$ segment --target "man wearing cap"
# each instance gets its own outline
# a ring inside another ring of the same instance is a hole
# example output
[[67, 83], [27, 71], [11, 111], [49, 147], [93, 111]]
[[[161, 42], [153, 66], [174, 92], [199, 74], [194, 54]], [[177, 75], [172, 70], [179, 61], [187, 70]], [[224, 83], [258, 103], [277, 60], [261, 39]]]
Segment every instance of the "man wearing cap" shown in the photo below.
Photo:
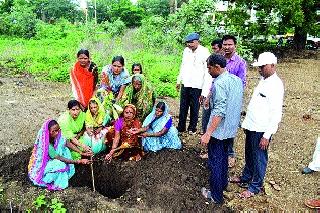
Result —
[[210, 99], [211, 111], [210, 120], [206, 131], [201, 138], [201, 143], [208, 146], [208, 167], [210, 171], [210, 190], [203, 188], [201, 189], [203, 196], [216, 203], [223, 204], [223, 190], [225, 190], [228, 184], [228, 145], [233, 139], [236, 136], [240, 121], [240, 115], [242, 106], [243, 90], [242, 82], [240, 78], [227, 72], [224, 68], [226, 67], [226, 60], [223, 55], [213, 54], [208, 59], [207, 63], [208, 71], [213, 78], [213, 85], [211, 89], [211, 95]]
[[243, 170], [241, 178], [233, 177], [230, 182], [236, 182], [243, 186], [248, 184], [248, 189], [244, 191], [239, 196], [243, 198], [248, 198], [260, 192], [262, 188], [267, 166], [268, 158], [268, 152], [267, 152], [271, 137], [277, 131], [280, 120], [281, 122], [284, 91], [283, 83], [276, 73], [276, 69], [277, 59], [273, 53], [269, 52], [265, 52], [260, 54], [257, 61], [251, 65], [259, 67], [259, 72], [262, 77], [257, 86], [254, 90], [248, 106], [246, 116], [242, 124], [242, 128], [244, 129], [246, 135], [245, 146], [245, 166]]
[[199, 97], [206, 97], [208, 94], [212, 79], [210, 75], [208, 74], [206, 65], [206, 61], [210, 54], [208, 49], [199, 44], [199, 39], [200, 37], [198, 33], [192, 33], [186, 35], [185, 41], [187, 46], [184, 50], [179, 74], [177, 78], [177, 91], [181, 86], [180, 97], [180, 106], [178, 128], [179, 133], [186, 131], [186, 122], [189, 109], [190, 107], [190, 120], [188, 128], [189, 134], [196, 134], [199, 111], [201, 98]]

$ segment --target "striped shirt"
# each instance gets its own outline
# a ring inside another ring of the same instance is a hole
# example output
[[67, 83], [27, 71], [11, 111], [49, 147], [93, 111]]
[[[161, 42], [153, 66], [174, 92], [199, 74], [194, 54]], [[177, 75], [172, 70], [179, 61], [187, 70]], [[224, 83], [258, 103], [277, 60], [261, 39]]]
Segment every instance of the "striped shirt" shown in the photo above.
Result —
[[240, 123], [240, 117], [242, 105], [243, 91], [243, 84], [240, 78], [225, 71], [216, 78], [214, 79], [213, 84], [212, 91], [211, 89], [212, 94], [210, 102], [212, 111], [211, 109], [210, 123], [214, 115], [222, 117], [221, 121], [211, 136], [217, 139], [222, 140], [235, 137]]

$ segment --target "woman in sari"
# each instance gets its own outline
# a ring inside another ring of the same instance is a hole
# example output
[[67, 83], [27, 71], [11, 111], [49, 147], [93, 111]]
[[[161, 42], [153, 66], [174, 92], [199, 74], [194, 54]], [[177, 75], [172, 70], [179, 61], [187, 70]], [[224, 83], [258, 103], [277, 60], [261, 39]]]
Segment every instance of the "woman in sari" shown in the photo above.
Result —
[[75, 171], [74, 164], [88, 164], [91, 162], [87, 159], [73, 160], [72, 161], [70, 151], [68, 147], [72, 148], [76, 150], [74, 146], [68, 142], [67, 142], [65, 138], [61, 136], [61, 132], [58, 123], [54, 120], [47, 120], [39, 131], [37, 136], [29, 163], [28, 168], [28, 175], [30, 179], [35, 185], [45, 187], [50, 190], [60, 190], [64, 189], [68, 187], [68, 180], [74, 175]]
[[137, 129], [141, 128], [141, 122], [135, 118], [136, 114], [136, 110], [135, 106], [131, 104], [127, 104], [124, 108], [123, 112], [119, 118], [116, 121], [114, 125], [114, 137], [112, 145], [110, 152], [106, 155], [105, 160], [110, 161], [114, 157], [119, 157], [125, 160], [132, 160], [139, 161], [143, 154], [138, 136], [131, 134], [131, 129]]
[[133, 130], [132, 133], [136, 135], [139, 134], [143, 137], [142, 142], [143, 149], [147, 152], [150, 151], [156, 152], [164, 148], [176, 149], [180, 149], [182, 147], [181, 142], [179, 138], [177, 129], [173, 126], [172, 122], [172, 118], [169, 112], [169, 108], [165, 102], [159, 102], [153, 109], [151, 113], [147, 117], [143, 123], [142, 128]]
[[[76, 146], [87, 154], [91, 154], [92, 156], [92, 149], [83, 142], [83, 136], [85, 129], [85, 114], [80, 108], [80, 103], [76, 100], [70, 100], [68, 103], [68, 110], [61, 115], [58, 119], [58, 122], [61, 128], [62, 134], [65, 138], [69, 140]], [[73, 160], [74, 159], [80, 159], [81, 157], [82, 156], [78, 153], [73, 151], [71, 152]]]
[[132, 78], [132, 84], [127, 87], [125, 93], [125, 97], [128, 102], [131, 103], [137, 107], [137, 116], [142, 122], [146, 117], [150, 112], [151, 112], [156, 99], [156, 96], [154, 91], [151, 85], [146, 82], [144, 76], [141, 74], [134, 74]]
[[130, 75], [129, 75], [128, 71], [124, 69], [124, 58], [121, 56], [115, 56], [112, 60], [112, 64], [107, 66], [103, 67], [102, 71], [101, 88], [106, 89], [104, 90], [110, 91], [114, 94], [115, 100], [116, 102], [120, 101], [122, 97], [126, 87], [131, 81]]
[[142, 71], [142, 65], [139, 63], [135, 63], [133, 64], [132, 65], [132, 69], [131, 67], [132, 74], [143, 74]]
[[[93, 153], [96, 154], [105, 150], [106, 149], [105, 142], [105, 137], [108, 130], [109, 129], [105, 128], [103, 124], [106, 117], [107, 116], [103, 107], [98, 99], [94, 97], [89, 102], [89, 108], [86, 113], [85, 116], [85, 121], [86, 131], [84, 134], [83, 138], [84, 142], [87, 146], [91, 147]], [[109, 120], [108, 117], [107, 120]]]
[[72, 69], [70, 75], [73, 95], [76, 100], [79, 101], [81, 109], [83, 110], [87, 108], [90, 98], [92, 97], [95, 90], [98, 79], [98, 71], [97, 67], [94, 63], [90, 61], [90, 57], [89, 52], [90, 51], [82, 49], [78, 51], [77, 56], [78, 61], [76, 63]]

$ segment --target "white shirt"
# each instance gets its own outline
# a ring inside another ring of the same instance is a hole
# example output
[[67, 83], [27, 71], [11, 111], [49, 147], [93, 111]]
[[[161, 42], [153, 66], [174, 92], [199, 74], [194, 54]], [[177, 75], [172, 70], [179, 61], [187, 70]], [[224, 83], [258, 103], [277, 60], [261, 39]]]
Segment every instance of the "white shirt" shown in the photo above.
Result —
[[208, 49], [200, 45], [199, 45], [195, 51], [193, 52], [190, 48], [186, 47], [183, 53], [182, 63], [180, 68], [180, 72], [177, 78], [177, 83], [183, 83], [184, 87], [188, 87], [202, 89], [201, 95], [206, 96], [208, 95], [212, 81], [212, 77], [209, 75], [206, 61], [210, 55], [210, 53]]
[[281, 122], [284, 91], [284, 87], [282, 82], [275, 72], [273, 75], [265, 79], [261, 79], [258, 84], [254, 91], [248, 106], [247, 113], [245, 118], [242, 124], [242, 128], [252, 131], [260, 132], [264, 132], [263, 137], [270, 140], [271, 135], [276, 133], [278, 126], [280, 120]]

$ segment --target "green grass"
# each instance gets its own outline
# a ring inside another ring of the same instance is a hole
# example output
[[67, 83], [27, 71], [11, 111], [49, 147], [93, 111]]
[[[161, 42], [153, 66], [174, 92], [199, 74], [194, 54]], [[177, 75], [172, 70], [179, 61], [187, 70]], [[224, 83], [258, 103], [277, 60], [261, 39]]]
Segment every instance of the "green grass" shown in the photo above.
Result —
[[92, 59], [98, 66], [100, 71], [103, 66], [110, 64], [113, 56], [118, 55], [122, 55], [125, 59], [125, 66], [131, 73], [131, 64], [137, 61], [143, 65], [143, 71], [147, 78], [154, 85], [159, 96], [168, 96], [175, 97], [178, 95], [175, 89], [176, 78], [178, 74], [182, 53], [182, 48], [174, 52], [180, 52], [181, 54], [170, 54], [155, 48], [151, 49], [140, 43], [134, 36], [134, 31], [128, 30], [124, 36], [112, 38], [108, 35], [104, 33], [90, 34], [86, 36], [81, 35], [77, 37], [77, 33], [69, 33], [65, 38], [55, 39], [30, 39], [30, 40], [19, 38], [0, 37], [0, 66], [11, 69], [16, 73], [29, 73], [35, 76], [39, 79], [43, 79], [62, 82], [69, 82], [69, 73], [70, 69], [76, 60], [76, 53], [81, 48], [86, 48], [90, 51]]

